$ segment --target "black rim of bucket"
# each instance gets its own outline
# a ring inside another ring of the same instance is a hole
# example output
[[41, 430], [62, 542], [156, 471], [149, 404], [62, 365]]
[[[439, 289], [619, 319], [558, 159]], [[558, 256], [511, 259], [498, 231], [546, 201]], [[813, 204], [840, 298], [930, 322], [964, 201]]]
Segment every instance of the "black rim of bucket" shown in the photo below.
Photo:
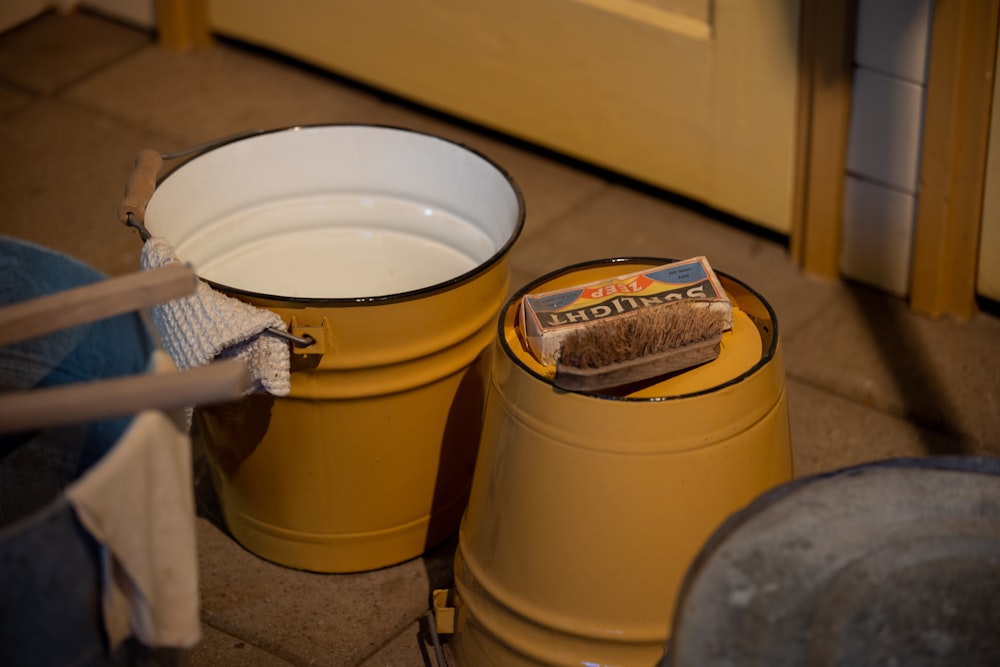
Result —
[[[597, 400], [619, 401], [643, 403], [670, 401], [691, 398], [712, 393], [739, 383], [756, 372], [772, 360], [776, 352], [779, 339], [777, 317], [772, 307], [763, 296], [744, 282], [722, 271], [713, 269], [716, 274], [739, 285], [760, 302], [766, 310], [770, 318], [771, 328], [768, 332], [770, 339], [760, 358], [751, 368], [727, 381], [699, 391], [667, 396], [635, 397], [599, 394], [588, 392], [557, 389], [557, 391], [573, 394]], [[581, 262], [558, 269], [533, 280], [515, 293], [501, 309], [497, 324], [497, 335], [504, 352], [522, 369], [533, 377], [552, 386], [552, 380], [536, 372], [526, 365], [508, 344], [505, 332], [505, 320], [510, 308], [518, 305], [523, 296], [540, 285], [561, 276], [581, 269], [620, 264], [635, 263], [656, 266], [677, 261], [672, 259], [643, 256], [621, 257]]]
[[418, 289], [378, 296], [330, 298], [324, 297], [302, 297], [284, 296], [242, 289], [202, 278], [208, 284], [219, 291], [252, 299], [284, 304], [295, 303], [310, 306], [359, 306], [388, 304], [418, 299], [449, 290], [483, 273], [505, 257], [522, 232], [526, 215], [526, 207], [522, 191], [508, 171], [494, 160], [480, 151], [462, 143], [425, 132], [387, 124], [347, 123], [310, 124], [255, 131], [235, 136], [228, 140], [223, 139], [212, 143], [210, 148], [200, 152], [159, 179], [158, 186], [189, 164], [203, 155], [243, 141], [251, 141], [263, 136], [291, 132], [328, 129], [344, 129], [357, 128], [390, 130], [419, 136], [451, 145], [467, 152], [484, 161], [501, 175], [513, 192], [517, 205], [517, 217], [515, 228], [501, 248], [489, 258], [472, 269], [448, 280]]

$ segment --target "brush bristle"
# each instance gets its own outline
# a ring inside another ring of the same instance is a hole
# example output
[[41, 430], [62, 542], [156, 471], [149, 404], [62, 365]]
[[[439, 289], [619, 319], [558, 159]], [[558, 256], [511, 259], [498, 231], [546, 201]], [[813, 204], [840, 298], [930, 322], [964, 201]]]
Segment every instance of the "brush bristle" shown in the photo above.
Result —
[[575, 368], [600, 368], [609, 364], [624, 362], [699, 342], [721, 334], [725, 325], [722, 317], [710, 308], [698, 303], [682, 302], [641, 309], [628, 316], [580, 328], [566, 336], [560, 348], [559, 364]]

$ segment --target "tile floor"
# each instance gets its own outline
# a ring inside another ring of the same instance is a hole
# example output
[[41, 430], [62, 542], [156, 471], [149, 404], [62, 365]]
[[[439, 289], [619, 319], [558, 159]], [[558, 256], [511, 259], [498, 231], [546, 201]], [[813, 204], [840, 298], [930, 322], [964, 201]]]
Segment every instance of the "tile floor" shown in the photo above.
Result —
[[[577, 261], [617, 255], [708, 256], [715, 267], [746, 280], [769, 300], [778, 314], [785, 355], [796, 473], [802, 475], [893, 456], [980, 453], [1000, 455], [1000, 319], [981, 313], [968, 322], [931, 321], [912, 315], [902, 301], [854, 284], [816, 282], [801, 275], [781, 242], [688, 209], [667, 198], [457, 122], [401, 104], [391, 98], [257, 50], [224, 41], [203, 52], [180, 54], [160, 50], [150, 34], [84, 13], [52, 13], [0, 36], [0, 233], [28, 239], [76, 257], [112, 275], [136, 270], [139, 247], [135, 236], [118, 225], [113, 216], [135, 153], [144, 146], [170, 151], [242, 130], [330, 122], [372, 122], [416, 128], [464, 142], [485, 152], [507, 168], [524, 190], [528, 212], [526, 228], [511, 255], [514, 285]], [[317, 575], [274, 566], [241, 549], [218, 525], [203, 467], [198, 467], [199, 535], [204, 639], [191, 656], [192, 665], [312, 665], [415, 666], [430, 664], [420, 632], [431, 589], [449, 584], [452, 543], [402, 565], [358, 575]]]

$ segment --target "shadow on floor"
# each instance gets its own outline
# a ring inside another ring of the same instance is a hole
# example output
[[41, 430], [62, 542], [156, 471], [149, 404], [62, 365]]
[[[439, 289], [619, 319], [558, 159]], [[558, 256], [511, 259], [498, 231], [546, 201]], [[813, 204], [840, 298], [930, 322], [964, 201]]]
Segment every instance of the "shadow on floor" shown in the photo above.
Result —
[[936, 456], [973, 454], [976, 447], [962, 433], [961, 425], [953, 418], [954, 410], [945, 381], [935, 372], [924, 344], [918, 337], [911, 320], [915, 317], [899, 299], [865, 286], [853, 284], [848, 288], [854, 304], [868, 328], [869, 333], [890, 373], [902, 402], [902, 418], [922, 427], [921, 442], [928, 455]]

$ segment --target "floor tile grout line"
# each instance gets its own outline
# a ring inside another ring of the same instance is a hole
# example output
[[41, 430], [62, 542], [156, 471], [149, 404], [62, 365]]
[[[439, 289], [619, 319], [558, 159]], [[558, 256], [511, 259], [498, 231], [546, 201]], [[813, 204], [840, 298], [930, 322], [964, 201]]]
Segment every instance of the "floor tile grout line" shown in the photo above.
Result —
[[[127, 116], [111, 112], [107, 109], [89, 104], [85, 101], [70, 96], [73, 87], [67, 87], [63, 92], [48, 99], [54, 102], [58, 102], [110, 120], [129, 129], [142, 133], [164, 138], [169, 142], [173, 142], [175, 149], [183, 149], [187, 147], [188, 141], [182, 137], [158, 128], [154, 128], [135, 121]], [[148, 45], [142, 48], [158, 48], [154, 45]], [[85, 79], [80, 79], [75, 85], [83, 83]], [[136, 147], [136, 152], [144, 147]], [[163, 147], [153, 147], [159, 150]]]
[[80, 73], [73, 78], [62, 82], [49, 90], [42, 90], [38, 88], [0, 75], [0, 83], [7, 85], [20, 92], [27, 93], [40, 99], [62, 97], [67, 91], [89, 79], [136, 56], [141, 51], [151, 46], [155, 46], [155, 40], [147, 31], [135, 30], [144, 33], [148, 36], [148, 40], [118, 54], [113, 58], [96, 65], [92, 68]]
[[0, 85], [3, 85], [13, 89], [15, 92], [24, 94], [32, 98], [43, 98], [49, 95], [18, 81], [17, 81], [6, 78], [0, 75]]
[[62, 97], [67, 91], [89, 79], [102, 73], [108, 69], [119, 65], [126, 61], [136, 57], [136, 55], [150, 46], [152, 42], [137, 44], [135, 48], [124, 52], [115, 58], [91, 69], [70, 80], [63, 83], [47, 94], [50, 97]]
[[967, 434], [951, 431], [943, 431], [935, 428], [931, 425], [915, 421], [902, 412], [875, 406], [861, 400], [856, 397], [819, 382], [811, 378], [786, 371], [786, 379], [790, 380], [831, 397], [847, 402], [856, 407], [888, 417], [911, 426], [927, 434], [953, 440], [957, 443], [968, 443], [975, 444]]
[[780, 313], [774, 313], [778, 323], [778, 330], [782, 345], [786, 350], [791, 340], [802, 334], [816, 322], [818, 316], [822, 314], [837, 302], [838, 295], [836, 290], [831, 290], [829, 294], [818, 300], [813, 308], [808, 312], [807, 316], [795, 317], [792, 324], [784, 324]]
[[[602, 185], [589, 192], [556, 215], [546, 220], [532, 221], [531, 226], [539, 228], [526, 235], [522, 233], [518, 241], [550, 232], [552, 226], [561, 224], [566, 219], [571, 217], [581, 210], [585, 209], [609, 192], [613, 190], [614, 185], [605, 179], [601, 179]], [[530, 216], [530, 210], [526, 210], [526, 216]]]
[[428, 609], [421, 611], [418, 615], [401, 626], [398, 630], [391, 633], [387, 639], [377, 646], [368, 654], [363, 657], [356, 663], [355, 667], [359, 667], [378, 655], [382, 651], [405, 633], [410, 630], [415, 623], [418, 625], [418, 638], [422, 633], [423, 629], [419, 627], [422, 619], [428, 618], [428, 622], [434, 622], [434, 617], [429, 603]]
[[[289, 659], [276, 653], [273, 651], [251, 640], [236, 634], [231, 631], [218, 626], [202, 618], [200, 622], [203, 627], [207, 627], [226, 636], [252, 647], [256, 650], [266, 653], [275, 658], [294, 665], [305, 667], [305, 663], [301, 663]], [[198, 644], [203, 646], [204, 640], [204, 635]], [[198, 650], [196, 645], [194, 650]]]
[[[285, 655], [277, 652], [272, 648], [263, 645], [255, 641], [236, 634], [231, 630], [206, 620], [202, 617], [200, 621], [201, 625], [209, 627], [216, 631], [250, 646], [273, 657], [296, 667], [307, 667], [312, 663], [308, 659], [302, 660]], [[204, 643], [204, 636], [199, 644]], [[194, 650], [198, 650], [196, 645]]]

